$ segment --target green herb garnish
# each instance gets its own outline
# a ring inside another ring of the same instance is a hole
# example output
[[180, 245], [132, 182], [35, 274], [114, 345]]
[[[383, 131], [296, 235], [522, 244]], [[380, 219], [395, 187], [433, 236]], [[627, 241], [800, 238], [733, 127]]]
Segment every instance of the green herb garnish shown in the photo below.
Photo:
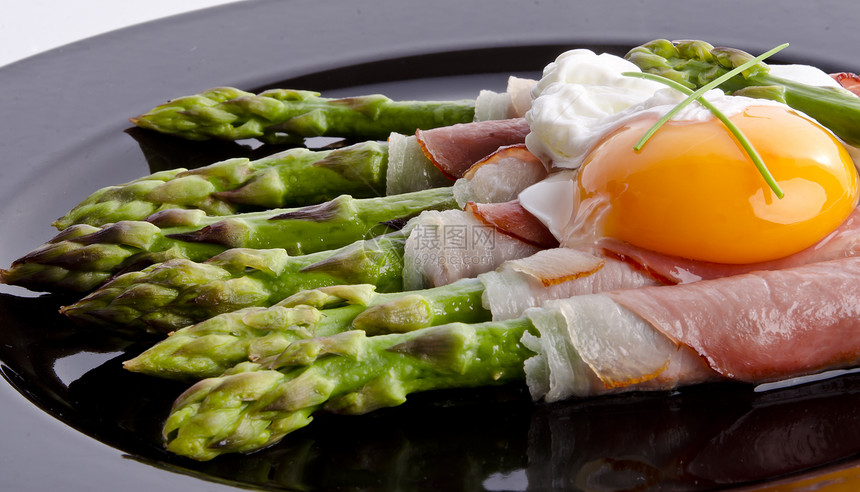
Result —
[[635, 145], [634, 150], [639, 151], [655, 132], [681, 110], [695, 100], [699, 102], [724, 124], [738, 140], [750, 157], [758, 170], [776, 196], [780, 199], [784, 197], [784, 193], [776, 182], [760, 156], [749, 141], [736, 125], [727, 118], [724, 114], [702, 97], [704, 93], [716, 87], [743, 71], [787, 47], [788, 42], [744, 63], [709, 83], [694, 91], [670, 79], [657, 75], [639, 72], [626, 72], [622, 75], [648, 79], [663, 83], [688, 95], [684, 100], [667, 113], [651, 127]]

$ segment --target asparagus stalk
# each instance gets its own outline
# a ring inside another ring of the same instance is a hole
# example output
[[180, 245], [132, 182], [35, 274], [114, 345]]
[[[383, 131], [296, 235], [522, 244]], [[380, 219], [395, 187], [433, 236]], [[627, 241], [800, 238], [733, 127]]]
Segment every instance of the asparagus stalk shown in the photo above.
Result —
[[180, 329], [125, 364], [126, 369], [165, 378], [180, 379], [199, 379], [218, 376], [228, 369], [242, 362], [255, 361], [282, 353], [292, 341], [335, 334], [357, 328], [370, 335], [406, 332], [457, 321], [470, 323], [490, 320], [490, 313], [483, 308], [481, 298], [483, 286], [477, 279], [466, 279], [446, 286], [405, 295], [377, 293], [372, 285], [362, 284], [333, 286], [299, 292], [268, 308], [251, 307], [223, 314], [194, 325]]
[[298, 209], [280, 209], [221, 217], [209, 217], [199, 210], [170, 209], [155, 214], [144, 221], [122, 221], [99, 228], [81, 224], [66, 229], [44, 245], [14, 262], [10, 269], [0, 271], [0, 282], [17, 285], [35, 290], [87, 292], [120, 272], [139, 270], [145, 266], [175, 258], [204, 261], [230, 248], [283, 248], [290, 254], [300, 255], [345, 246], [359, 239], [374, 237], [392, 231], [391, 222], [415, 215], [425, 210], [448, 209], [456, 207], [451, 188], [439, 188], [400, 195], [377, 198], [357, 199], [343, 195], [331, 201]]
[[105, 187], [95, 192], [65, 215], [54, 222], [54, 226], [61, 230], [75, 224], [103, 225], [124, 220], [143, 220], [154, 213], [171, 208], [201, 209], [209, 215], [233, 215], [253, 208], [281, 208], [307, 205], [333, 199], [342, 194], [363, 198], [384, 195], [388, 152], [387, 143], [365, 142], [340, 149], [324, 151], [313, 151], [303, 148], [292, 149], [252, 161], [246, 158], [230, 159], [192, 170], [178, 169], [163, 171], [137, 179], [122, 185]]
[[519, 342], [523, 334], [534, 329], [530, 321], [522, 319], [474, 324], [453, 323], [404, 333], [368, 337], [363, 331], [353, 330], [330, 336], [294, 342], [280, 355], [254, 363], [247, 362], [238, 365], [220, 377], [205, 379], [195, 384], [177, 399], [162, 432], [169, 451], [198, 460], [208, 460], [224, 453], [254, 451], [276, 443], [289, 433], [309, 424], [315, 411], [323, 410], [343, 414], [363, 414], [379, 408], [401, 405], [410, 393], [435, 389], [474, 387], [501, 384], [524, 380], [523, 363], [533, 354]]
[[137, 126], [193, 140], [216, 138], [232, 140], [257, 138], [270, 143], [293, 137], [332, 136], [361, 139], [385, 139], [392, 132], [411, 134], [419, 128], [426, 129], [473, 121], [475, 111], [475, 100], [445, 101], [394, 101], [382, 95], [372, 95], [339, 99], [324, 98], [315, 92], [281, 89], [274, 89], [256, 94], [229, 87], [220, 87], [194, 95], [177, 98], [130, 120]]
[[[720, 88], [730, 94], [778, 100], [812, 117], [850, 145], [860, 145], [860, 99], [848, 91], [837, 88], [811, 86], [770, 75], [768, 65], [759, 63], [752, 68], [722, 84]], [[699, 88], [755, 57], [749, 54], [733, 48], [716, 48], [706, 42], [698, 40], [673, 42], [659, 39], [634, 48], [626, 55], [627, 59], [638, 66], [641, 70], [663, 76], [693, 89]]]
[[110, 326], [113, 330], [139, 332], [168, 333], [220, 314], [251, 307], [269, 307], [302, 290], [341, 284], [372, 284], [379, 292], [394, 292], [402, 290], [404, 244], [408, 234], [402, 230], [375, 238], [357, 242], [339, 249], [298, 256], [289, 256], [284, 249], [252, 250], [239, 248], [226, 251], [203, 263], [198, 263], [184, 259], [176, 259], [150, 266], [143, 270], [122, 274], [74, 304], [62, 308], [61, 312], [82, 324]]

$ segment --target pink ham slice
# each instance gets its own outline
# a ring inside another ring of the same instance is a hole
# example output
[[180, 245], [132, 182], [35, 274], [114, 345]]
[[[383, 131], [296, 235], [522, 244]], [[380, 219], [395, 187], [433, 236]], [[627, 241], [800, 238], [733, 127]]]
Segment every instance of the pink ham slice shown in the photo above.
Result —
[[465, 208], [483, 222], [493, 227], [498, 231], [518, 239], [526, 243], [543, 248], [554, 248], [559, 246], [557, 239], [553, 236], [543, 223], [522, 207], [518, 199], [502, 203], [482, 203], [468, 202]]
[[860, 360], [860, 258], [844, 258], [781, 270], [756, 272], [718, 279], [664, 287], [648, 287], [606, 293], [610, 298], [634, 312], [676, 343], [692, 348], [719, 374], [737, 380], [756, 383], [778, 380], [857, 364]]
[[653, 276], [659, 281], [668, 284], [686, 283], [694, 281], [726, 277], [761, 270], [778, 270], [811, 263], [856, 256], [860, 256], [860, 209], [855, 209], [845, 222], [816, 244], [798, 253], [781, 259], [761, 263], [734, 265], [696, 261], [667, 255], [644, 249], [616, 239], [608, 238], [602, 239], [598, 245], [609, 255], [632, 263]]
[[425, 154], [441, 172], [451, 179], [459, 179], [474, 164], [491, 154], [501, 147], [525, 142], [525, 137], [529, 132], [529, 125], [523, 117], [505, 120], [494, 120], [460, 124], [428, 130], [417, 130], [416, 138]]

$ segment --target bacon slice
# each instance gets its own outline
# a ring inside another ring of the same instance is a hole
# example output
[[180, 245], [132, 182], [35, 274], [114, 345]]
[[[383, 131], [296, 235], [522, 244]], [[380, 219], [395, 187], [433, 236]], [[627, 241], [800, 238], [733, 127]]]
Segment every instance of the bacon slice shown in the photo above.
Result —
[[633, 390], [663, 390], [705, 382], [731, 379], [752, 383], [764, 383], [856, 365], [860, 362], [860, 258], [847, 258], [776, 271], [767, 271], [679, 285], [635, 288], [547, 301], [540, 307], [523, 312], [533, 323], [539, 335], [526, 334], [521, 341], [536, 354], [525, 362], [527, 384], [534, 398], [555, 401], [575, 396], [590, 396]]
[[471, 213], [461, 210], [426, 211], [409, 223], [412, 229], [404, 247], [403, 290], [414, 290], [445, 285], [463, 278], [473, 278], [483, 273], [494, 270], [506, 261], [529, 256], [539, 251], [537, 247], [503, 234], [494, 234], [495, 229], [486, 225]]
[[631, 263], [652, 275], [659, 281], [666, 284], [688, 283], [694, 281], [719, 278], [747, 273], [758, 270], [778, 270], [823, 261], [856, 256], [860, 256], [860, 209], [855, 209], [840, 226], [814, 245], [793, 255], [773, 261], [735, 265], [696, 261], [663, 254], [641, 248], [613, 238], [603, 238], [598, 245], [611, 257], [615, 257]]
[[842, 72], [838, 73], [830, 74], [842, 87], [850, 91], [856, 95], [860, 96], [860, 76], [850, 72]]
[[467, 203], [465, 210], [469, 211], [486, 224], [492, 226], [498, 231], [527, 243], [543, 248], [553, 248], [558, 247], [559, 243], [542, 222], [522, 207], [518, 200], [513, 200], [505, 203], [482, 204], [471, 202]]
[[524, 117], [504, 120], [494, 120], [460, 124], [428, 130], [417, 130], [416, 137], [425, 154], [442, 173], [454, 180], [459, 178], [474, 164], [492, 153], [501, 147], [525, 142], [525, 137], [529, 132], [529, 126]]
[[554, 248], [544, 250], [530, 257], [506, 262], [503, 267], [512, 271], [522, 273], [540, 281], [544, 287], [548, 287], [591, 275], [603, 268], [606, 262], [604, 259], [582, 251], [565, 248]]
[[550, 300], [569, 298], [613, 290], [633, 288], [656, 284], [653, 278], [637, 270], [629, 264], [609, 258], [600, 258], [581, 251], [564, 248], [555, 248], [538, 251], [530, 257], [507, 261], [493, 271], [483, 273], [479, 277], [485, 288], [483, 299], [496, 321], [521, 317], [526, 309], [539, 306]]
[[[524, 362], [526, 380], [532, 397], [550, 402], [562, 400], [573, 396], [586, 397], [635, 390], [665, 390], [724, 378], [710, 368], [695, 351], [683, 345], [679, 346], [658, 331], [645, 320], [601, 293], [547, 301], [540, 308], [528, 309], [524, 313], [532, 322], [538, 334], [526, 333], [520, 341], [536, 354]], [[673, 287], [656, 287], [662, 290]]]
[[525, 144], [516, 144], [509, 146], [501, 147], [489, 156], [471, 166], [454, 185], [454, 196], [458, 203], [462, 206], [471, 201], [481, 203], [494, 203], [505, 202], [516, 199], [523, 190], [547, 177], [548, 171], [545, 165], [526, 148]]
[[659, 331], [680, 345], [690, 347], [706, 360], [712, 369], [725, 377], [752, 383], [773, 381], [857, 364], [860, 360], [860, 258], [855, 257], [816, 263], [782, 270], [756, 272], [724, 278], [665, 287], [650, 287], [605, 293], [608, 297], [645, 319]]
[[529, 151], [524, 143], [500, 147], [487, 156], [476, 162], [472, 165], [463, 173], [462, 177], [468, 179], [472, 179], [481, 167], [487, 165], [497, 165], [501, 164], [507, 159], [515, 159], [521, 162], [528, 163], [529, 165], [543, 170], [542, 175], [545, 177], [548, 172], [542, 162], [533, 154]]

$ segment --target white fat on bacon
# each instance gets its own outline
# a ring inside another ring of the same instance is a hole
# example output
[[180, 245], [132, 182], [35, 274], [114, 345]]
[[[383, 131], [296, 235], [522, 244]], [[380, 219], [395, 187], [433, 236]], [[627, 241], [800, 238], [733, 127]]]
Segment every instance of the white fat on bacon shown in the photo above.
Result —
[[458, 210], [426, 211], [410, 221], [407, 227], [410, 233], [405, 245], [403, 278], [405, 291], [446, 285], [462, 278], [472, 278], [495, 269], [505, 261], [525, 257], [536, 253], [539, 248], [499, 232], [482, 222], [469, 212]]
[[542, 308], [534, 308], [524, 312], [538, 330], [539, 336], [527, 334], [521, 339], [525, 346], [537, 354], [525, 362], [526, 381], [533, 398], [552, 402], [574, 397], [585, 397], [632, 390], [667, 390], [681, 386], [722, 379], [692, 350], [682, 345], [678, 346], [640, 317], [606, 297], [597, 294], [547, 302]]
[[488, 90], [482, 90], [476, 99], [475, 112], [475, 121], [499, 120], [512, 118], [523, 117], [531, 105], [531, 90], [538, 83], [534, 80], [510, 76], [508, 80], [506, 92], [500, 93]]
[[522, 146], [510, 146], [502, 148], [484, 160], [473, 165], [466, 173], [463, 178], [458, 179], [454, 185], [454, 196], [459, 206], [463, 209], [468, 202], [483, 203], [501, 203], [515, 200], [521, 192], [530, 186], [543, 180], [547, 175], [547, 169], [534, 155], [530, 153]]
[[541, 251], [529, 257], [505, 262], [497, 270], [478, 275], [484, 286], [483, 303], [485, 308], [491, 311], [496, 321], [520, 317], [526, 309], [538, 306], [549, 300], [566, 298], [617, 289], [634, 288], [657, 284], [652, 277], [626, 263], [609, 258], [602, 258], [581, 251], [564, 248], [556, 248]]

